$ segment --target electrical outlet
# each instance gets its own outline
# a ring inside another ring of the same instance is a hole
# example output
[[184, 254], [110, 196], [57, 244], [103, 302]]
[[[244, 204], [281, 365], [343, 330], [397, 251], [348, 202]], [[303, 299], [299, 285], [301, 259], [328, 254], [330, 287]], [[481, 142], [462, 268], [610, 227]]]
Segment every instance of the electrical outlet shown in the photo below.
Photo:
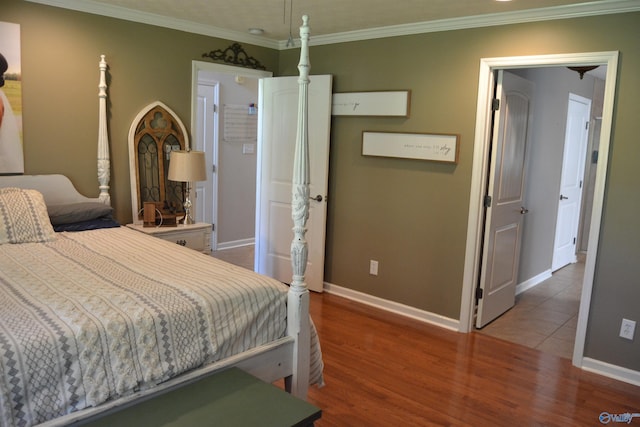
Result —
[[623, 318], [622, 320], [620, 332], [619, 336], [621, 337], [629, 340], [633, 340], [635, 330], [636, 322], [631, 320], [625, 319]]
[[377, 276], [378, 274], [378, 261], [374, 260], [370, 260], [370, 270], [368, 274]]

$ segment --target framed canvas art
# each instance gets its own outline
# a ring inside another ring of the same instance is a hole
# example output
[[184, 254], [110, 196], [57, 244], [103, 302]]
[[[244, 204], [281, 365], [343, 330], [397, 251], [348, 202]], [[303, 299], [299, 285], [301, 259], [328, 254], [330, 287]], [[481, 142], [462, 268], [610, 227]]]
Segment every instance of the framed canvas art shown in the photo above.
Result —
[[19, 24], [4, 22], [0, 21], [0, 174], [17, 174], [24, 173], [24, 163], [22, 139], [22, 96], [21, 75], [20, 28]]

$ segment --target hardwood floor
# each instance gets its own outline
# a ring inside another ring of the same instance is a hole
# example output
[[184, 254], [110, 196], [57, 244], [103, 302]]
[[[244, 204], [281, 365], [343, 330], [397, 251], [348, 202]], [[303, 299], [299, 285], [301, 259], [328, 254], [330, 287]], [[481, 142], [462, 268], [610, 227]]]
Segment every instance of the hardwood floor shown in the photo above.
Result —
[[640, 412], [640, 388], [575, 368], [568, 359], [478, 333], [461, 334], [381, 311], [334, 295], [313, 293], [311, 299], [311, 314], [320, 336], [325, 365], [325, 388], [310, 388], [309, 401], [322, 408], [323, 414], [316, 426], [514, 426], [601, 426], [598, 416], [603, 412], [615, 414]]
[[[311, 314], [320, 336], [325, 366], [325, 387], [310, 389], [308, 400], [323, 409], [322, 418], [315, 423], [317, 427], [412, 426], [598, 426], [600, 413], [606, 412], [611, 414], [640, 413], [640, 387], [617, 381], [575, 368], [566, 358], [476, 332], [461, 334], [380, 310], [333, 295], [311, 293]], [[248, 263], [252, 256], [241, 256], [242, 250], [230, 252], [220, 251], [212, 255], [240, 264]], [[640, 418], [634, 418], [631, 424], [640, 423]]]

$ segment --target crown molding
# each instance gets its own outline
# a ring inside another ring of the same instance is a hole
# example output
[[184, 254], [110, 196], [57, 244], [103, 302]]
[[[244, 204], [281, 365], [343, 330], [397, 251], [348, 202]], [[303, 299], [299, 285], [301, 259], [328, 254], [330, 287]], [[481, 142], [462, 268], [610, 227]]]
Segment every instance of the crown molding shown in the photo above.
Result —
[[[309, 45], [313, 46], [419, 34], [426, 33], [542, 21], [586, 17], [600, 15], [634, 12], [640, 11], [640, 0], [602, 0], [593, 2], [511, 12], [439, 20], [351, 31], [311, 37]], [[167, 28], [280, 50], [293, 49], [286, 46], [287, 40], [276, 40], [192, 22], [87, 0], [26, 0], [31, 2], [68, 9]], [[299, 39], [295, 39], [295, 48], [299, 47]]]
[[176, 30], [234, 41], [280, 50], [278, 41], [245, 33], [192, 22], [151, 13], [134, 10], [118, 6], [101, 3], [88, 0], [26, 0], [30, 2], [77, 11], [104, 16]]
[[[382, 27], [316, 36], [310, 38], [310, 45], [323, 45], [366, 40], [454, 30], [505, 25], [531, 22], [586, 17], [600, 15], [634, 12], [640, 11], [640, 0], [603, 0], [594, 2], [502, 13], [481, 15], [467, 17], [455, 18], [392, 26]], [[286, 46], [286, 41], [281, 41], [279, 46], [282, 51]]]

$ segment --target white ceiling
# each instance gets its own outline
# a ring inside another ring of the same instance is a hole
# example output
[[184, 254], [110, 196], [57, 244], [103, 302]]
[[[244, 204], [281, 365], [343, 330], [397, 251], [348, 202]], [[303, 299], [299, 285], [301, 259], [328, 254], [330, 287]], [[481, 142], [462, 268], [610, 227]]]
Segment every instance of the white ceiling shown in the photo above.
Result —
[[[640, 0], [517, 0], [509, 1], [483, 0], [28, 0], [33, 2], [156, 25], [275, 48], [284, 48], [291, 32], [294, 39], [298, 38], [301, 16], [306, 14], [310, 17], [311, 44], [322, 44], [425, 32], [551, 19], [596, 15], [640, 10]], [[265, 33], [258, 37], [248, 34], [249, 28], [261, 28]]]

